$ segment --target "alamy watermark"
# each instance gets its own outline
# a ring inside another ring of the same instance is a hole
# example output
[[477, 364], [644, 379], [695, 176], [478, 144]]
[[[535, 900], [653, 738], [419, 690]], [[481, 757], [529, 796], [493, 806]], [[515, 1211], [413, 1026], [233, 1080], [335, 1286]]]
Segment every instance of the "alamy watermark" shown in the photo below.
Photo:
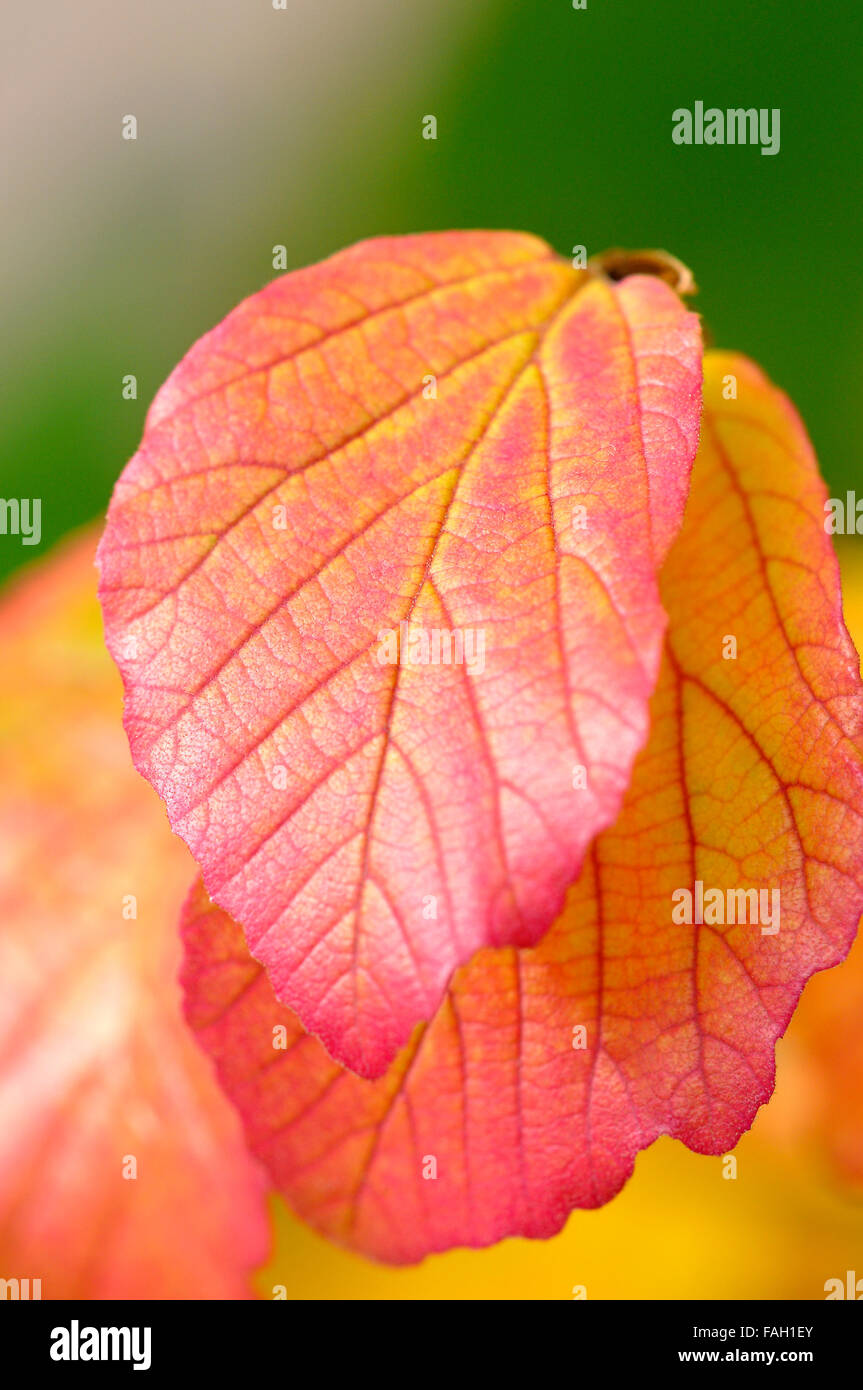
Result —
[[42, 1296], [42, 1278], [27, 1278], [0, 1278], [0, 1301], [18, 1301], [41, 1300]]
[[422, 627], [402, 620], [397, 628], [380, 629], [377, 635], [378, 645], [377, 660], [382, 665], [416, 666], [431, 665], [463, 665], [473, 673], [480, 674], [485, 670], [485, 630], [481, 628], [450, 629]]
[[672, 893], [672, 923], [679, 925], [703, 924], [707, 925], [744, 924], [761, 924], [761, 935], [775, 935], [780, 929], [780, 889], [704, 888], [703, 880], [696, 880], [693, 891], [687, 888], [677, 888]]
[[703, 101], [695, 101], [693, 112], [686, 108], [676, 108], [672, 114], [672, 139], [676, 144], [739, 145], [761, 145], [761, 155], [776, 155], [780, 149], [780, 108], [731, 108], [724, 110], [713, 107], [705, 109]]
[[840, 498], [829, 497], [824, 503], [824, 530], [829, 534], [863, 534], [863, 496], [858, 500], [854, 491], [846, 491], [845, 502]]
[[18, 498], [0, 499], [0, 536], [11, 535], [19, 536], [23, 545], [39, 545], [41, 538], [41, 499]]
[[54, 1327], [51, 1333], [50, 1358], [55, 1361], [121, 1361], [132, 1362], [132, 1370], [148, 1370], [151, 1365], [151, 1327], [81, 1326], [79, 1320], [73, 1319], [68, 1327], [61, 1325]]

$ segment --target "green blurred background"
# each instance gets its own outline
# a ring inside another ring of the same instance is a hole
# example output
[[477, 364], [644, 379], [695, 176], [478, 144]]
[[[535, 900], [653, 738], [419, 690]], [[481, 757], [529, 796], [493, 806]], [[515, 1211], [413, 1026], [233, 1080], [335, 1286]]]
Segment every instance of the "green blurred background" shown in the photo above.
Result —
[[[453, 227], [506, 227], [537, 232], [564, 253], [580, 242], [593, 254], [611, 245], [664, 247], [691, 265], [702, 292], [696, 301], [713, 342], [753, 354], [796, 401], [810, 430], [832, 491], [855, 485], [859, 453], [854, 440], [863, 339], [858, 173], [863, 94], [855, 59], [861, 48], [862, 11], [848, 0], [817, 6], [808, 0], [736, 0], [696, 7], [687, 0], [593, 0], [580, 12], [567, 0], [437, 0], [293, 0], [280, 12], [267, 0], [216, 0], [204, 7], [176, 0], [23, 4], [7, 6], [2, 64], [9, 192], [2, 236], [5, 317], [0, 424], [0, 495], [43, 498], [43, 536], [39, 549], [0, 536], [0, 575], [43, 552], [67, 529], [104, 511], [114, 481], [140, 438], [146, 407], [163, 379], [196, 338], [272, 277], [272, 246], [285, 244], [289, 267], [309, 263], [365, 236]], [[678, 147], [671, 141], [671, 112], [701, 99], [707, 105], [781, 108], [781, 152], [765, 158], [756, 147]], [[127, 372], [138, 378], [138, 400], [123, 401], [120, 385]], [[121, 139], [122, 116], [138, 117], [138, 141]], [[422, 139], [422, 117], [437, 117], [438, 140]]]

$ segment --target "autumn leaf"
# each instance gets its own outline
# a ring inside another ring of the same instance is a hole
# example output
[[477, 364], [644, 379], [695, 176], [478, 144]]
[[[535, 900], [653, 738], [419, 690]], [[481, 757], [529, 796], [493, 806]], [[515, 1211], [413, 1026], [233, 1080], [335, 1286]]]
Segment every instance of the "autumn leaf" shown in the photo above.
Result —
[[858, 936], [846, 960], [834, 970], [813, 980], [805, 991], [791, 1028], [781, 1044], [787, 1079], [784, 1088], [776, 1094], [766, 1112], [765, 1135], [775, 1143], [816, 1164], [822, 1181], [829, 1179], [858, 1193], [863, 1185], [863, 937]]
[[483, 946], [533, 945], [552, 922], [595, 834], [614, 819], [647, 730], [647, 705], [658, 671], [665, 622], [655, 576], [681, 518], [699, 426], [700, 346], [697, 321], [659, 276], [574, 269], [533, 237], [506, 233], [451, 233], [370, 241], [280, 280], [244, 303], [189, 353], [153, 402], [141, 448], [118, 482], [99, 554], [107, 641], [125, 679], [125, 721], [135, 763], [164, 799], [172, 826], [192, 849], [212, 898], [236, 919], [279, 996], [338, 1059], [367, 1077], [382, 1073], [416, 1022], [433, 1016], [454, 969]]
[[[786, 1074], [784, 1087], [778, 1087], [764, 1118], [765, 1131], [778, 1145], [810, 1158], [821, 1172], [832, 1176], [853, 1191], [863, 1186], [863, 937], [859, 934], [846, 960], [837, 968], [813, 980], [804, 993], [787, 1036], [782, 1040], [781, 1055]], [[863, 646], [863, 549], [856, 540], [841, 539], [837, 544], [843, 583], [843, 605], [847, 626], [859, 651]]]
[[[434, 1020], [418, 1028], [384, 1077], [368, 1083], [340, 1068], [277, 1000], [265, 973], [247, 952], [241, 929], [196, 886], [185, 911], [187, 1014], [243, 1117], [250, 1144], [298, 1214], [327, 1236], [381, 1259], [402, 1263], [457, 1244], [485, 1245], [508, 1235], [550, 1236], [574, 1207], [603, 1204], [627, 1181], [637, 1152], [665, 1133], [706, 1154], [732, 1148], [774, 1086], [774, 1048], [810, 975], [843, 959], [863, 907], [863, 774], [860, 753], [862, 699], [858, 661], [842, 622], [837, 567], [823, 524], [824, 488], [802, 427], [787, 400], [743, 357], [711, 352], [705, 361], [705, 417], [686, 518], [662, 574], [662, 598], [671, 619], [662, 670], [651, 704], [651, 731], [616, 823], [598, 838], [558, 920], [536, 949], [483, 950], [459, 970]], [[686, 892], [697, 920], [679, 920]]]
[[262, 1174], [244, 1147], [238, 1122], [182, 1018], [177, 974], [180, 952], [175, 918], [195, 865], [171, 832], [157, 799], [131, 768], [121, 725], [121, 687], [102, 640], [93, 561], [96, 535], [86, 532], [23, 576], [0, 602], [0, 982], [0, 1274], [40, 1282], [42, 1298], [240, 1298], [250, 1296], [249, 1276], [269, 1249]]

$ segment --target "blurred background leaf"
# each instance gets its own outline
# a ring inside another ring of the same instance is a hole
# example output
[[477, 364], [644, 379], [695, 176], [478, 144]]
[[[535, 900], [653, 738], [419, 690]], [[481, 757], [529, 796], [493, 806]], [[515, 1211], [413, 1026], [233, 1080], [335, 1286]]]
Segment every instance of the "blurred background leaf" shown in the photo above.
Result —
[[264, 1174], [248, 1155], [237, 1119], [184, 1021], [178, 977], [181, 950], [175, 923], [195, 866], [185, 846], [169, 832], [162, 805], [131, 765], [121, 720], [121, 682], [104, 646], [94, 573], [95, 527], [85, 529], [19, 577], [0, 602], [0, 978], [0, 1278], [41, 1279], [43, 1298], [242, 1298], [250, 1295], [249, 1276], [269, 1250]]

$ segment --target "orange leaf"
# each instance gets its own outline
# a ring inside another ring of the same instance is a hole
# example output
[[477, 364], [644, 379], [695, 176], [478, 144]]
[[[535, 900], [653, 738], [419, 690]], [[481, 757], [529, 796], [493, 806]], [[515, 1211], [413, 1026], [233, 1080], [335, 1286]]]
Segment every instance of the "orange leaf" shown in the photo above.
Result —
[[0, 1276], [41, 1281], [42, 1298], [235, 1298], [249, 1296], [248, 1275], [267, 1255], [262, 1176], [245, 1149], [237, 1120], [188, 1031], [179, 1007], [177, 915], [193, 866], [186, 849], [171, 835], [156, 797], [131, 768], [120, 722], [120, 688], [102, 641], [93, 565], [95, 536], [87, 533], [26, 574], [0, 603], [0, 731], [0, 847]]
[[[863, 1185], [863, 936], [858, 936], [846, 960], [836, 969], [810, 982], [781, 1047], [781, 1082], [766, 1118], [769, 1136], [780, 1145], [814, 1153], [821, 1169], [825, 1153], [839, 1179], [853, 1187]], [[838, 546], [843, 582], [845, 619], [858, 651], [863, 644], [863, 550], [856, 541], [843, 540]]]
[[366, 1076], [381, 1074], [417, 1021], [433, 1015], [454, 968], [484, 945], [534, 944], [549, 927], [595, 833], [614, 818], [645, 730], [664, 629], [655, 573], [679, 524], [698, 433], [700, 370], [699, 326], [661, 279], [639, 274], [615, 284], [599, 271], [576, 271], [533, 237], [506, 233], [449, 233], [371, 241], [278, 281], [243, 304], [194, 348], [155, 399], [141, 448], [118, 482], [99, 554], [107, 638], [125, 679], [127, 731], [136, 765], [164, 798], [172, 825], [193, 850], [211, 895], [239, 921], [277, 991], [335, 1056]]
[[[277, 1000], [234, 923], [194, 889], [185, 913], [187, 1013], [244, 1118], [250, 1142], [296, 1210], [321, 1231], [360, 1250], [395, 1262], [458, 1244], [484, 1245], [508, 1235], [548, 1236], [559, 1229], [571, 1208], [605, 1203], [629, 1177], [637, 1151], [667, 1132], [699, 1152], [720, 1153], [734, 1145], [774, 1086], [774, 1049], [807, 978], [846, 954], [863, 904], [863, 773], [859, 751], [862, 700], [857, 658], [842, 624], [836, 563], [823, 527], [823, 489], [808, 442], [788, 402], [742, 357], [713, 353], [705, 361], [705, 423], [685, 521], [662, 575], [662, 595], [671, 620], [666, 655], [651, 707], [651, 732], [617, 822], [598, 839], [561, 916], [537, 949], [483, 951], [458, 972], [434, 1021], [418, 1030], [385, 1076], [370, 1085], [341, 1070]], [[679, 922], [682, 889], [696, 895], [698, 882], [720, 895], [702, 921]], [[757, 904], [739, 899], [728, 894], [753, 890]]]

